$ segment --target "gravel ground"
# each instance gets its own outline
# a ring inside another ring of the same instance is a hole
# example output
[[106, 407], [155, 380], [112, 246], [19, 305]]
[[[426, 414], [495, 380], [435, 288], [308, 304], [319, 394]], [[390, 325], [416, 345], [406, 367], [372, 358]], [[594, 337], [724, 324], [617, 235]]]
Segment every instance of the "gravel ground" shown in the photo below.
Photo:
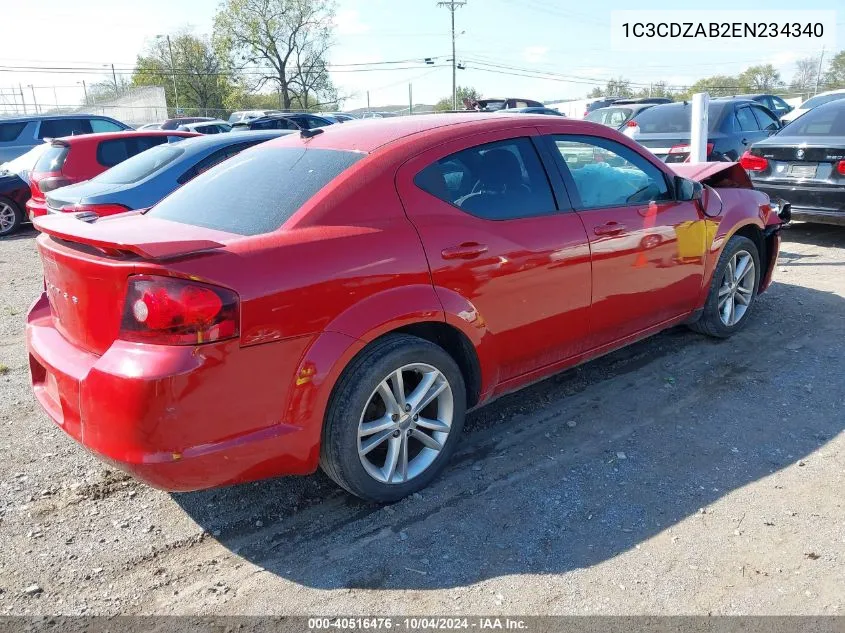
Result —
[[23, 336], [23, 315], [42, 284], [31, 231], [0, 243], [0, 386], [0, 614], [835, 614], [845, 612], [845, 413], [845, 229], [798, 225], [786, 233], [774, 287], [760, 298], [746, 330], [729, 341], [715, 341], [678, 328], [548, 380], [472, 413], [459, 452], [442, 478], [424, 492], [387, 508], [369, 505], [340, 492], [324, 475], [283, 479], [199, 493], [169, 494], [148, 488], [96, 461], [51, 423], [31, 398]]

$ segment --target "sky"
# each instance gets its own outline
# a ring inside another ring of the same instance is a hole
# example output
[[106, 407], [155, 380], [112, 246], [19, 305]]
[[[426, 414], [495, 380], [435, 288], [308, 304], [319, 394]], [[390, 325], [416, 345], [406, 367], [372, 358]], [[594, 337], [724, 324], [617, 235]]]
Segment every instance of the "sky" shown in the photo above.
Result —
[[[797, 59], [819, 54], [821, 46], [755, 47], [734, 51], [716, 43], [710, 51], [617, 51], [611, 47], [611, 11], [632, 9], [630, 1], [577, 2], [572, 0], [469, 0], [456, 12], [457, 58], [467, 69], [457, 71], [459, 85], [472, 86], [485, 96], [559, 100], [582, 97], [598, 83], [619, 75], [641, 85], [663, 80], [672, 85], [688, 85], [704, 75], [737, 73], [753, 63], [773, 63], [787, 81], [792, 77]], [[0, 110], [22, 86], [26, 102], [31, 105], [33, 88], [38, 102], [47, 106], [81, 103], [83, 80], [90, 83], [110, 78], [112, 63], [119, 72], [129, 72], [138, 53], [158, 35], [189, 28], [197, 35], [210, 33], [219, 0], [147, 0], [143, 2], [120, 0], [30, 0], [26, 2], [3, 1], [3, 46], [0, 55]], [[452, 93], [450, 10], [437, 6], [437, 0], [337, 0], [335, 40], [329, 59], [335, 66], [332, 76], [348, 108], [366, 106], [368, 91], [372, 108], [408, 103], [411, 83], [414, 103], [432, 103]], [[837, 10], [836, 31], [825, 52], [845, 49], [845, 9], [840, 0], [803, 0], [801, 10]], [[756, 10], [765, 4], [757, 0], [709, 0], [705, 7], [715, 21], [728, 9]], [[796, 0], [770, 0], [756, 12], [763, 21], [771, 10], [795, 10]], [[678, 1], [642, 0], [636, 6], [653, 11], [677, 10]], [[76, 72], [39, 71], [25, 66], [103, 68]], [[536, 78], [523, 76], [526, 70], [558, 73], [556, 77]], [[365, 67], [353, 65], [394, 61], [398, 64]], [[436, 64], [426, 66], [423, 58], [433, 58]]]

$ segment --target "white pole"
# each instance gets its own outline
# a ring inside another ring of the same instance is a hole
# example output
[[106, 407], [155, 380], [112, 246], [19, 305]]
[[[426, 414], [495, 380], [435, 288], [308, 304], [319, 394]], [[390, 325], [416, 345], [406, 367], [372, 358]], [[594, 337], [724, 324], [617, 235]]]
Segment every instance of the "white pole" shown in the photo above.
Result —
[[689, 162], [694, 163], [707, 162], [707, 156], [709, 93], [697, 93], [692, 96], [690, 153]]

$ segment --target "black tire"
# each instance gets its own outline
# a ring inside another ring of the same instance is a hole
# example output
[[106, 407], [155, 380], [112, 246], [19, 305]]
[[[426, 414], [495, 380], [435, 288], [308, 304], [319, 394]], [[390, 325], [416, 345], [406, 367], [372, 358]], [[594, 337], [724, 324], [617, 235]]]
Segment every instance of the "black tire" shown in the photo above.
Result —
[[3, 196], [0, 196], [0, 214], [7, 208], [12, 210], [13, 220], [11, 225], [6, 227], [5, 230], [0, 224], [0, 237], [10, 235], [17, 231], [24, 219], [23, 213], [17, 204], [13, 201]]
[[[727, 338], [743, 328], [748, 321], [756, 298], [762, 272], [759, 253], [756, 244], [751, 240], [743, 236], [732, 236], [726, 245], [720, 257], [712, 278], [711, 284], [701, 317], [695, 322], [688, 325], [695, 331], [717, 338]], [[726, 270], [734, 256], [741, 251], [745, 251], [751, 255], [754, 265], [754, 275], [753, 290], [747, 306], [739, 320], [731, 325], [726, 324], [722, 319], [719, 308], [719, 292], [725, 281]]]
[[[344, 371], [334, 389], [328, 405], [321, 445], [320, 465], [329, 477], [352, 494], [367, 500], [383, 503], [394, 502], [427, 486], [445, 467], [454, 451], [463, 427], [466, 410], [466, 392], [464, 379], [459, 368], [451, 356], [440, 347], [424, 339], [404, 334], [390, 334], [374, 342], [360, 353]], [[382, 483], [367, 472], [358, 451], [358, 429], [362, 414], [379, 384], [399, 368], [414, 363], [423, 363], [437, 369], [447, 381], [452, 393], [452, 418], [451, 429], [439, 453], [426, 469], [403, 483]]]

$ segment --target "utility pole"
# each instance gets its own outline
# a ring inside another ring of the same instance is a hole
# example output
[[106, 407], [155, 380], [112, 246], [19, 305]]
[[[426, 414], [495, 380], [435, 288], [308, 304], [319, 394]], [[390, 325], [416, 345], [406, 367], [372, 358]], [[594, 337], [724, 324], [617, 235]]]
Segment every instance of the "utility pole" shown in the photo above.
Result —
[[29, 87], [30, 87], [32, 91], [35, 113], [38, 114], [40, 113], [39, 110], [36, 97], [34, 85], [30, 84]]
[[413, 99], [412, 84], [409, 83], [409, 115], [413, 115]]
[[367, 111], [369, 114], [370, 110], [370, 93], [371, 92], [367, 91]]
[[25, 104], [24, 93], [22, 88], [22, 84], [19, 83], [19, 90], [22, 101], [22, 103], [24, 114], [27, 114], [26, 103]]
[[115, 96], [118, 96], [118, 89], [119, 91], [118, 83], [116, 78], [116, 74], [114, 66], [112, 62], [111, 67], [113, 75], [113, 79], [115, 88]]
[[456, 58], [455, 33], [455, 11], [466, 4], [466, 0], [443, 0], [437, 3], [439, 7], [446, 7], [450, 10], [451, 18], [452, 57], [452, 83], [453, 105], [453, 110], [457, 110], [456, 68], [457, 64]]
[[825, 50], [824, 45], [821, 51], [815, 84], [814, 95], [818, 93], [819, 81], [821, 76], [822, 68], [822, 64], [824, 56]]
[[155, 37], [158, 39], [165, 37], [168, 45], [171, 67], [171, 71], [175, 101], [176, 114], [178, 114], [179, 109], [178, 94], [176, 75], [176, 70], [175, 66], [170, 35], [168, 34], [164, 36], [160, 34]]
[[87, 90], [87, 86], [85, 80], [82, 80], [82, 84], [84, 92], [85, 100], [85, 104], [86, 106], [90, 105], [89, 102]]

